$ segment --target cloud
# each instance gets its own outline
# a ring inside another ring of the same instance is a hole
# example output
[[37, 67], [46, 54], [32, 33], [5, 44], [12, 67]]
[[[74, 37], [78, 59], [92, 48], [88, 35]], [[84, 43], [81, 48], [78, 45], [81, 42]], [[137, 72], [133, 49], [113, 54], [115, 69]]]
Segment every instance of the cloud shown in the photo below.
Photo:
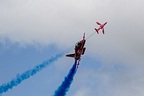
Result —
[[[34, 41], [34, 40], [41, 43], [53, 42], [66, 43], [62, 38], [65, 37], [65, 39], [70, 39], [72, 43], [71, 36], [80, 37], [76, 35], [81, 35], [81, 33], [84, 34], [80, 31], [86, 31], [82, 28], [90, 25], [85, 23], [89, 22], [88, 21], [89, 15], [86, 13], [89, 11], [93, 8], [95, 8], [95, 7], [91, 2], [91, 1], [87, 3], [86, 1], [82, 2], [83, 1], [53, 1], [47, 0], [49, 1], [44, 0], [40, 1], [33, 1], [35, 0], [25, 1], [25, 3], [24, 0], [18, 2], [14, 1], [13, 2], [9, 1], [5, 1], [3, 6], [1, 8], [1, 31], [1, 35], [4, 36], [8, 37], [15, 41], [24, 42], [28, 43]], [[51, 37], [50, 40], [46, 38]], [[52, 38], [56, 38], [58, 40], [56, 40]], [[89, 6], [93, 5], [92, 6], [92, 7]], [[56, 36], [59, 35], [61, 36]], [[70, 37], [71, 37], [71, 38], [67, 38]]]
[[[126, 66], [122, 64], [117, 64], [117, 63], [109, 65], [105, 66], [107, 65], [102, 64], [102, 66], [97, 69], [94, 67], [92, 66], [96, 64], [94, 63], [90, 63], [92, 67], [87, 69], [86, 70], [83, 66], [88, 63], [81, 63], [79, 70], [77, 73], [78, 76], [76, 78], [74, 83], [75, 83], [74, 88], [78, 88], [77, 87], [80, 89], [75, 89], [76, 90], [74, 95], [72, 96], [85, 96], [89, 95], [91, 96], [95, 95], [102, 96], [106, 95], [109, 96], [125, 96], [129, 95], [133, 96], [138, 95], [143, 95], [144, 93], [143, 91], [142, 91], [144, 87], [143, 88], [143, 83], [144, 79], [142, 75], [144, 73], [143, 68], [138, 68], [140, 67], [135, 65], [127, 66]], [[73, 89], [71, 89], [71, 90], [75, 90]]]

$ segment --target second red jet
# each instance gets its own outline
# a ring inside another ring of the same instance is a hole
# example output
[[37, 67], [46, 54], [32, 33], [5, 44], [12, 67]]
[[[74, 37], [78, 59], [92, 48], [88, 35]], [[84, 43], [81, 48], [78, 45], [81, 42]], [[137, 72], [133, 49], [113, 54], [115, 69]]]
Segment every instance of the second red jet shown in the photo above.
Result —
[[96, 22], [99, 26], [99, 28], [95, 28], [95, 29], [98, 35], [100, 33], [98, 32], [101, 28], [102, 30], [103, 35], [104, 33], [104, 26], [108, 23], [106, 22], [103, 24], [102, 24], [98, 22]]

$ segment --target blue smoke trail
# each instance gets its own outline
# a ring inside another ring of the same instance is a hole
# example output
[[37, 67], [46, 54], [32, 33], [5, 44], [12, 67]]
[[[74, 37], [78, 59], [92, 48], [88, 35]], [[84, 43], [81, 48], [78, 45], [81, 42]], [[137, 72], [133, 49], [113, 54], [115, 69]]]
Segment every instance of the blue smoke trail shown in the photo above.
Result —
[[51, 63], [52, 63], [58, 59], [59, 58], [63, 56], [64, 54], [63, 52], [62, 54], [58, 54], [55, 56], [50, 58], [49, 60], [45, 61], [41, 64], [34, 67], [34, 68], [27, 71], [26, 71], [20, 75], [19, 74], [16, 76], [17, 77], [13, 79], [9, 82], [5, 84], [2, 84], [0, 87], [0, 95], [5, 92], [6, 92], [10, 89], [11, 89], [15, 86], [16, 86], [22, 82], [23, 81], [29, 78], [37, 73], [41, 70], [45, 68]]
[[67, 76], [66, 78], [65, 76], [65, 79], [55, 92], [54, 95], [55, 96], [65, 96], [67, 91], [68, 91], [73, 80], [73, 78], [76, 72], [76, 67], [77, 61], [76, 59], [74, 64], [70, 70]]

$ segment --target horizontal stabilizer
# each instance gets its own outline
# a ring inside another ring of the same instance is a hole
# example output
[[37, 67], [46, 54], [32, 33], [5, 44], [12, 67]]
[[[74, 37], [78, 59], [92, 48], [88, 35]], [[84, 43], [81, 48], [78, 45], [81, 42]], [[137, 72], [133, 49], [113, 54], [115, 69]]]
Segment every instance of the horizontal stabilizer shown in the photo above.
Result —
[[66, 57], [75, 57], [75, 54], [67, 54]]

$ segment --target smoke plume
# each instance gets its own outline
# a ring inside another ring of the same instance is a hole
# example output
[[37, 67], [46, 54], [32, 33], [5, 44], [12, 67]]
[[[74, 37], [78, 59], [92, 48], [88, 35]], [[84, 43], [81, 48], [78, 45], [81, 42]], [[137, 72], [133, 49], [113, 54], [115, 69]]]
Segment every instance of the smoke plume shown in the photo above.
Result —
[[55, 92], [54, 95], [55, 96], [65, 96], [67, 91], [68, 91], [73, 80], [74, 76], [76, 72], [76, 68], [77, 60], [75, 60], [75, 62], [69, 72], [68, 75], [67, 75], [62, 83]]
[[0, 95], [5, 92], [6, 92], [10, 89], [11, 89], [15, 86], [17, 86], [23, 81], [29, 78], [37, 73], [41, 70], [45, 68], [50, 64], [57, 60], [59, 58], [63, 56], [65, 54], [63, 53], [61, 54], [57, 54], [56, 56], [52, 57], [48, 60], [43, 62], [43, 63], [36, 66], [29, 70], [28, 70], [21, 74], [19, 74], [13, 79], [9, 82], [4, 84], [0, 85]]

